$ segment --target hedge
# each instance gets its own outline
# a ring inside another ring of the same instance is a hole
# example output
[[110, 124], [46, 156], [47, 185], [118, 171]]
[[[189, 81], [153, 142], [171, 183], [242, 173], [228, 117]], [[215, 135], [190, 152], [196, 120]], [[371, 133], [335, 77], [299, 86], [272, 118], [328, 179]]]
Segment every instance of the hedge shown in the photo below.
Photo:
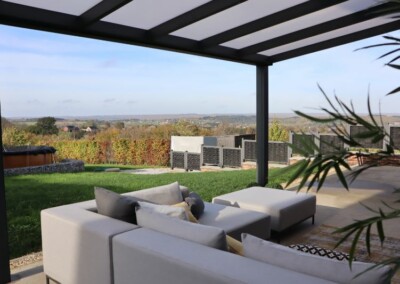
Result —
[[119, 139], [115, 139], [111, 141], [99, 141], [94, 139], [92, 140], [57, 140], [51, 141], [47, 140], [38, 141], [37, 145], [47, 145], [52, 146], [57, 149], [57, 157], [59, 160], [66, 159], [76, 159], [84, 161], [86, 163], [112, 163], [136, 165], [146, 165], [167, 166], [169, 162], [170, 141], [165, 139], [146, 139], [141, 140]]

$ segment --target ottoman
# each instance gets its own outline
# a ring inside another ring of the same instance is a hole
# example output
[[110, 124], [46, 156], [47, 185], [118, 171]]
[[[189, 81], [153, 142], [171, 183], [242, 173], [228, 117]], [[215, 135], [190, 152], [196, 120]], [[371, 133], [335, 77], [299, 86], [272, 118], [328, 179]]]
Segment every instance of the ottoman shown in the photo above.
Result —
[[271, 228], [273, 231], [280, 232], [296, 224], [309, 218], [312, 218], [312, 222], [314, 225], [314, 217], [316, 210], [316, 197], [313, 195], [282, 190], [260, 187], [253, 187], [241, 190], [213, 198], [212, 202], [217, 204], [228, 205], [250, 210], [266, 213], [271, 216]]
[[204, 202], [205, 206], [204, 212], [198, 220], [200, 224], [222, 228], [230, 236], [240, 241], [242, 233], [247, 233], [258, 237], [262, 239], [269, 239], [271, 231], [271, 218], [268, 214], [234, 207], [211, 203]]

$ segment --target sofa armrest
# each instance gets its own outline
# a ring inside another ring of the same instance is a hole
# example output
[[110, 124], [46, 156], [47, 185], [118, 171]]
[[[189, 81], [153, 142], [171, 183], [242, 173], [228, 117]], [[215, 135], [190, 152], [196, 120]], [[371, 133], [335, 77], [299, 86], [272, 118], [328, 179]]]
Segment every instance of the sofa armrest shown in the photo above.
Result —
[[41, 223], [44, 273], [58, 282], [65, 284], [86, 283], [107, 284], [112, 283], [111, 238], [117, 234], [138, 228], [138, 226], [117, 220], [95, 213], [74, 205], [68, 205], [48, 209], [41, 211]]

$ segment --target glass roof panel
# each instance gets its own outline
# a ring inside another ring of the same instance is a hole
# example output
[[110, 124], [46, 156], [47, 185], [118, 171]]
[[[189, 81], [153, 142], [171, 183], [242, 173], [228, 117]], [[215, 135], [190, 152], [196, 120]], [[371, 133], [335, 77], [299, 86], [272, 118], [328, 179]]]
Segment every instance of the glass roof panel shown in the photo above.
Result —
[[291, 7], [293, 6], [307, 1], [304, 0], [287, 0], [281, 1], [273, 0], [275, 1], [265, 0], [248, 0], [248, 1], [221, 12], [181, 29], [170, 34], [178, 36], [195, 40], [201, 40], [252, 21], [277, 12]]
[[211, 0], [138, 0], [134, 0], [106, 17], [102, 19], [102, 21], [114, 23], [148, 30], [182, 14], [208, 2]]
[[259, 54], [271, 56], [293, 50], [303, 47], [318, 43], [340, 37], [345, 35], [375, 27], [397, 20], [392, 18], [387, 17], [383, 18], [374, 19], [357, 24], [335, 30], [330, 32], [315, 36], [278, 47], [261, 52]]
[[224, 46], [239, 49], [264, 41], [306, 28], [316, 25], [366, 9], [376, 4], [377, 0], [350, 0], [350, 1], [330, 7], [296, 19], [268, 28], [259, 31], [227, 42], [222, 44]]
[[82, 14], [97, 4], [102, 1], [100, 0], [45, 0], [3, 0], [6, 2], [10, 2], [14, 3], [47, 10], [78, 16]]

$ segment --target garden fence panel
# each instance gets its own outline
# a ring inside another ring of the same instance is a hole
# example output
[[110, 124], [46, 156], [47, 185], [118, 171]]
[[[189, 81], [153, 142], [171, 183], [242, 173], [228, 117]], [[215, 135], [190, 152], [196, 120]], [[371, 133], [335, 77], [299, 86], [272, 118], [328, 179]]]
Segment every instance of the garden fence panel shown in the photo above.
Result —
[[268, 160], [269, 162], [280, 163], [284, 163], [288, 164], [289, 163], [290, 153], [288, 144], [285, 142], [269, 141], [268, 144]]
[[256, 142], [255, 140], [243, 140], [242, 143], [242, 148], [244, 152], [243, 155], [243, 160], [246, 161], [256, 161], [257, 157]]
[[242, 163], [242, 149], [240, 148], [227, 148], [223, 147], [222, 150], [223, 155], [222, 164], [223, 166], [234, 167], [241, 167]]
[[319, 137], [319, 146], [321, 154], [326, 155], [326, 154], [337, 153], [337, 152], [342, 150], [346, 147], [344, 143], [338, 136], [334, 135], [324, 134], [320, 134]]
[[171, 151], [171, 167], [172, 169], [177, 168], [185, 169], [185, 152], [175, 151]]
[[186, 170], [200, 170], [201, 164], [201, 154], [197, 153], [191, 153], [187, 152], [187, 157]]
[[202, 146], [202, 165], [216, 165], [220, 166], [222, 161], [221, 162], [220, 155], [220, 147], [212, 146]]
[[373, 143], [372, 138], [356, 138], [355, 136], [359, 134], [364, 132], [368, 132], [368, 130], [366, 127], [358, 125], [350, 125], [349, 127], [349, 131], [350, 137], [351, 137], [356, 141], [361, 144], [363, 148], [374, 149], [382, 149], [383, 147], [383, 139]]
[[395, 149], [399, 150], [400, 148], [400, 126], [389, 125], [389, 132], [390, 138], [391, 138]]
[[294, 147], [292, 150], [292, 154], [301, 154], [301, 151], [306, 151], [306, 146], [305, 148], [304, 144], [309, 144], [311, 145], [315, 143], [314, 140], [314, 135], [312, 134], [299, 134], [291, 132], [290, 139], [291, 145], [292, 143]]

